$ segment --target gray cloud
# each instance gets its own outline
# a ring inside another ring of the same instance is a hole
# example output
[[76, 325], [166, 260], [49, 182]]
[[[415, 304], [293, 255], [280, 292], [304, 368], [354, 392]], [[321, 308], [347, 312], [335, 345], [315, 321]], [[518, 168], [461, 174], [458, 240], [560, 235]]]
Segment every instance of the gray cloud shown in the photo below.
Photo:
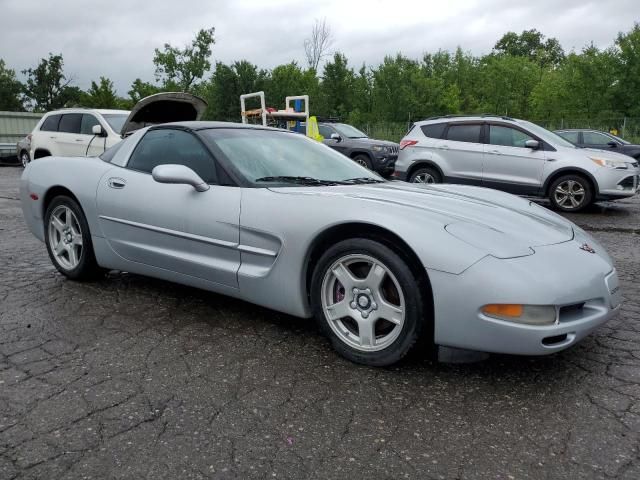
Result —
[[294, 60], [304, 65], [303, 42], [316, 18], [327, 18], [335, 37], [333, 49], [344, 52], [354, 66], [378, 64], [386, 54], [401, 52], [412, 57], [419, 57], [425, 52], [441, 49], [452, 50], [459, 46], [476, 54], [488, 52], [502, 33], [534, 28], [559, 39], [565, 50], [579, 50], [591, 42], [602, 48], [612, 44], [618, 32], [629, 30], [640, 17], [640, 3], [635, 0], [600, 1], [596, 0], [539, 0], [535, 2], [510, 0], [464, 0], [444, 2], [431, 0], [374, 0], [362, 1], [328, 0], [309, 2], [286, 0], [207, 0], [136, 2], [117, 0], [106, 2], [89, 2], [78, 0], [58, 0], [54, 2], [40, 2], [25, 0], [4, 0], [0, 5], [4, 20], [0, 35], [0, 58], [17, 71], [33, 66], [50, 52], [64, 54], [66, 72], [84, 89], [101, 75], [113, 80], [120, 94], [125, 95], [134, 78], [153, 80], [153, 50], [167, 42], [176, 45], [187, 44], [198, 29], [215, 26], [216, 32], [213, 60], [227, 62], [244, 58], [266, 69]]

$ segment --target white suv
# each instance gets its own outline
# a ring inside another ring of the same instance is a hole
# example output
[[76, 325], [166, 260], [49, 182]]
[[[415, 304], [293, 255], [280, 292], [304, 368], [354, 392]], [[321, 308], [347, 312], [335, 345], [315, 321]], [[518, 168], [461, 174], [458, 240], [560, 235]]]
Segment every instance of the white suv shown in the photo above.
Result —
[[638, 162], [632, 157], [605, 151], [579, 148], [557, 135], [533, 123], [506, 117], [484, 115], [480, 116], [453, 116], [437, 117], [415, 123], [401, 142], [399, 155], [395, 165], [394, 178], [416, 183], [458, 183], [483, 186], [523, 195], [548, 197], [555, 208], [564, 211], [579, 211], [595, 201], [625, 198], [636, 194], [640, 177]]
[[47, 156], [97, 156], [122, 139], [120, 132], [130, 113], [129, 111], [119, 110], [100, 110], [71, 108], [50, 112], [44, 115], [33, 131], [31, 139], [31, 158], [36, 159]]
[[187, 93], [164, 92], [141, 99], [134, 107], [133, 111], [77, 108], [70, 108], [49, 112], [43, 116], [34, 129], [31, 135], [30, 157], [34, 160], [47, 156], [97, 156], [121, 140], [123, 136], [137, 129], [148, 125], [178, 121], [199, 120], [207, 106], [206, 102], [200, 98]]

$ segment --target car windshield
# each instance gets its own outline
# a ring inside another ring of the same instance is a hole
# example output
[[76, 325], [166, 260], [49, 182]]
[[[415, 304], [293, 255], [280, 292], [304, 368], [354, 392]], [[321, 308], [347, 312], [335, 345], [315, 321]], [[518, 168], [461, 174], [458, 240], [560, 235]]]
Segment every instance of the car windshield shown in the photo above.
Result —
[[617, 136], [610, 133], [606, 134], [623, 144], [628, 145], [631, 143]]
[[570, 148], [578, 148], [570, 142], [559, 135], [548, 130], [536, 124], [526, 121], [520, 121], [519, 123], [523, 125], [534, 134], [541, 138], [543, 140], [554, 146], [560, 146]]
[[239, 128], [201, 130], [199, 133], [224, 155], [235, 170], [256, 186], [272, 186], [272, 184], [301, 185], [313, 186], [344, 183], [354, 184], [359, 183], [375, 183], [383, 181], [378, 175], [357, 164], [345, 156], [324, 145], [301, 134], [270, 130]]
[[128, 114], [103, 114], [103, 116], [115, 133], [120, 133], [125, 122], [128, 117]]
[[333, 124], [333, 127], [339, 132], [341, 136], [349, 138], [369, 138], [365, 133], [350, 125], [346, 124]]

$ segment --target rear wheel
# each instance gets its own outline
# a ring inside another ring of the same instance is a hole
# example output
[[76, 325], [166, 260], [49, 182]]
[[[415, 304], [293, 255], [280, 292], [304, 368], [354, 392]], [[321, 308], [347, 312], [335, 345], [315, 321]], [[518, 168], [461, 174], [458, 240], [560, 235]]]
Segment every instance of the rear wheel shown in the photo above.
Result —
[[366, 155], [362, 154], [360, 154], [353, 157], [353, 161], [366, 168], [370, 170], [372, 169], [372, 166], [370, 158]]
[[420, 167], [411, 174], [409, 182], [414, 183], [441, 183], [442, 179], [440, 173], [432, 167]]
[[590, 183], [585, 177], [575, 174], [570, 174], [559, 177], [551, 185], [549, 191], [549, 198], [553, 207], [561, 211], [568, 212], [576, 212], [582, 210], [591, 204], [593, 199], [593, 191]]
[[53, 199], [49, 205], [45, 214], [44, 224], [45, 228], [45, 241], [48, 253], [53, 264], [63, 275], [75, 280], [84, 280], [96, 278], [102, 271], [96, 261], [88, 225], [82, 210], [76, 201], [66, 196], [58, 196]]
[[422, 284], [413, 274], [403, 259], [385, 245], [369, 239], [356, 238], [337, 243], [322, 256], [315, 267], [311, 284], [311, 302], [314, 314], [322, 331], [329, 337], [334, 348], [344, 357], [354, 362], [374, 366], [384, 366], [393, 364], [405, 356], [421, 335], [425, 327], [424, 311], [420, 288]]

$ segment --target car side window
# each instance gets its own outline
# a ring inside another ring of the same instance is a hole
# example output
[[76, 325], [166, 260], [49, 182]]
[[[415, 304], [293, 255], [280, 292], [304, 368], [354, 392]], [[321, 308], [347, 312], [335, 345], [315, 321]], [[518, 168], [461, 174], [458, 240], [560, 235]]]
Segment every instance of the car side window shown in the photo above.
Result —
[[570, 142], [575, 144], [579, 143], [579, 132], [575, 131], [570, 131], [572, 132], [558, 132], [558, 136], [559, 135], [566, 140]]
[[333, 129], [327, 126], [323, 125], [318, 125], [320, 135], [322, 135], [325, 139], [329, 139], [331, 138], [331, 134], [334, 133]]
[[509, 127], [496, 125], [490, 125], [489, 143], [492, 145], [506, 146], [511, 147], [526, 148], [526, 141], [531, 140], [535, 140], [534, 138], [520, 130]]
[[583, 132], [583, 143], [593, 145], [607, 145], [608, 143], [613, 141], [611, 138], [603, 134], [595, 132]]
[[447, 133], [447, 140], [454, 141], [472, 143], [480, 143], [481, 124], [450, 124]]
[[55, 115], [51, 115], [46, 118], [40, 127], [40, 131], [45, 131], [54, 132], [58, 131], [58, 126], [62, 115], [57, 114]]
[[88, 114], [82, 114], [81, 129], [80, 133], [87, 135], [93, 135], [92, 127], [96, 125], [101, 125], [97, 119], [94, 115]]
[[72, 114], [63, 114], [59, 124], [58, 131], [66, 133], [74, 133], [79, 134], [81, 128], [82, 114], [70, 113]]
[[179, 164], [188, 167], [194, 171], [207, 183], [217, 183], [217, 177], [215, 163], [212, 157], [203, 145], [193, 134], [181, 130], [167, 129], [157, 129], [148, 131], [140, 141], [133, 152], [127, 164], [127, 168], [147, 173], [151, 173], [156, 166], [166, 164]]
[[421, 129], [424, 135], [429, 138], [433, 138], [438, 139], [442, 138], [442, 136], [447, 124], [445, 123], [437, 123], [431, 124], [421, 126]]

